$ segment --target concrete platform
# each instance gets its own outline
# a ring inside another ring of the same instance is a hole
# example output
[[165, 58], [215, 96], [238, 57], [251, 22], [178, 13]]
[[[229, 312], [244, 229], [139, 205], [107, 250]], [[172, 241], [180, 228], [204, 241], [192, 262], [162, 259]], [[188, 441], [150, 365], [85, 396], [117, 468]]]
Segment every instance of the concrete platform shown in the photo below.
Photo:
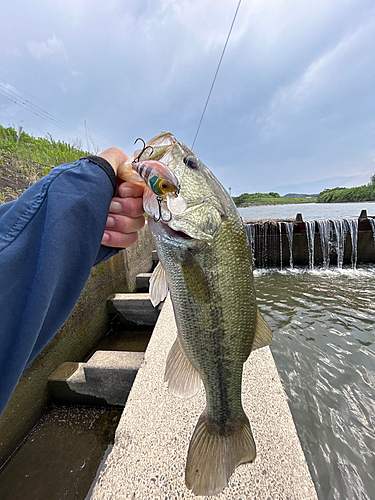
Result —
[[[190, 499], [197, 497], [186, 488], [184, 480], [186, 457], [190, 439], [199, 416], [205, 405], [204, 389], [192, 400], [181, 400], [170, 395], [163, 380], [166, 357], [176, 335], [176, 331], [171, 303], [168, 298], [160, 315], [145, 355], [144, 361], [136, 377], [116, 433], [115, 443], [103, 466], [88, 498], [92, 500], [149, 500]], [[257, 447], [257, 457], [254, 463], [242, 465], [236, 469], [223, 493], [214, 497], [220, 500], [227, 499], [239, 500], [254, 499], [296, 499], [307, 500], [318, 499], [301, 447], [270, 349], [266, 347], [253, 353], [245, 365], [243, 383], [243, 397], [244, 407], [250, 421]]]

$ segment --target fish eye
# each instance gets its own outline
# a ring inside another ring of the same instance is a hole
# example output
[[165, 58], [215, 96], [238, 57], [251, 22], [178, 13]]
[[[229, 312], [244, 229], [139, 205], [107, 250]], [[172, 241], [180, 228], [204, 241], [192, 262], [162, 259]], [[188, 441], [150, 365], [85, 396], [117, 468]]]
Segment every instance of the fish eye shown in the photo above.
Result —
[[194, 169], [198, 168], [198, 164], [197, 160], [195, 156], [190, 155], [190, 156], [185, 157], [183, 160], [186, 165], [190, 168]]

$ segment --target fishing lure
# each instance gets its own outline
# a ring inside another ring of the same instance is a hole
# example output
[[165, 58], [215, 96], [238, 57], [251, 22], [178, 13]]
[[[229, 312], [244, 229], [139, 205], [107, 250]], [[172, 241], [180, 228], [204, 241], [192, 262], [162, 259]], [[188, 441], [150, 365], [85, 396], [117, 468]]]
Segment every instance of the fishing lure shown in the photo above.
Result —
[[126, 162], [119, 167], [118, 175], [122, 180], [126, 180], [136, 184], [144, 186], [144, 184], [156, 195], [164, 199], [168, 193], [174, 194], [175, 197], [178, 197], [180, 189], [178, 180], [174, 173], [164, 164], [157, 160], [141, 160], [142, 156], [147, 149], [152, 149], [151, 155], [154, 149], [150, 146], [146, 146], [145, 142], [142, 139], [138, 138], [135, 143], [140, 139], [143, 143], [143, 147], [139, 154], [134, 158], [132, 162]]
[[139, 174], [139, 175], [150, 189], [158, 196], [164, 198], [169, 193], [174, 193], [177, 197], [180, 189], [178, 181], [175, 175], [164, 164], [159, 161], [153, 160], [144, 160], [146, 161], [134, 162], [132, 164], [132, 169]]

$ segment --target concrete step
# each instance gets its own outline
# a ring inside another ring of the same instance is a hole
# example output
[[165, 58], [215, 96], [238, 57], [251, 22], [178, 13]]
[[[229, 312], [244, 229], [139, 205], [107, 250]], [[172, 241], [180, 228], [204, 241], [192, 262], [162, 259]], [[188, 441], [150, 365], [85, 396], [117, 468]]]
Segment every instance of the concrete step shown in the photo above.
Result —
[[160, 313], [160, 307], [154, 308], [150, 300], [148, 293], [131, 293], [127, 294], [115, 294], [109, 297], [107, 301], [108, 309], [108, 313], [118, 313], [121, 319], [125, 324], [153, 326], [155, 325]]
[[143, 361], [144, 353], [121, 351], [96, 351], [87, 363], [75, 363], [67, 362], [62, 364], [48, 379], [49, 388], [57, 401], [73, 404], [124, 406], [136, 375]]
[[152, 273], [141, 273], [137, 275], [136, 279], [136, 283], [137, 291], [140, 293], [144, 292], [142, 293], [148, 292], [149, 288], [149, 281], [151, 277]]

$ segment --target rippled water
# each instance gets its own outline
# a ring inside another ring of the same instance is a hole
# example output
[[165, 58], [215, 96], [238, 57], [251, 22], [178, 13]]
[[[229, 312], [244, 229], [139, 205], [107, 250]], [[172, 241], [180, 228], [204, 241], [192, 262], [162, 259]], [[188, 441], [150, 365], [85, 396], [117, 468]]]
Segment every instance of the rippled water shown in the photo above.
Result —
[[375, 266], [357, 270], [307, 271], [256, 271], [255, 278], [259, 308], [275, 333], [271, 347], [289, 403], [307, 461], [320, 499], [375, 499], [375, 349], [374, 345], [375, 291]]

